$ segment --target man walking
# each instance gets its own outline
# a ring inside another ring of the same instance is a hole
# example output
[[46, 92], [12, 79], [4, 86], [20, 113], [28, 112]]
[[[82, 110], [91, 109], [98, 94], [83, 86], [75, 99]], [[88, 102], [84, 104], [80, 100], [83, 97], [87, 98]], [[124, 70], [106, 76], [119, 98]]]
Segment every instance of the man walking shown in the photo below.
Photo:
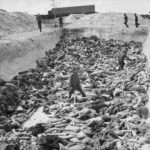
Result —
[[135, 25], [137, 29], [140, 24], [138, 22], [138, 17], [136, 13], [134, 14], [135, 16]]
[[42, 20], [40, 15], [38, 14], [36, 18], [38, 25], [38, 29], [39, 27], [40, 32], [42, 32]]
[[61, 28], [63, 28], [63, 19], [60, 15], [59, 20], [60, 29]]
[[127, 25], [128, 21], [128, 18], [126, 14], [124, 14], [124, 23], [127, 28], [128, 28], [128, 23]]

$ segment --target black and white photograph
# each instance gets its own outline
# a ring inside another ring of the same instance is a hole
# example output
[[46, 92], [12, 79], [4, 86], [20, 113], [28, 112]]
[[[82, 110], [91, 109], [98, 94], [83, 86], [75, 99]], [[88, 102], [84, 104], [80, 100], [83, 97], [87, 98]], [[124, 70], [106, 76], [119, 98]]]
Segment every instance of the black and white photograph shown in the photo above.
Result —
[[0, 150], [150, 150], [150, 0], [47, 0], [0, 0]]

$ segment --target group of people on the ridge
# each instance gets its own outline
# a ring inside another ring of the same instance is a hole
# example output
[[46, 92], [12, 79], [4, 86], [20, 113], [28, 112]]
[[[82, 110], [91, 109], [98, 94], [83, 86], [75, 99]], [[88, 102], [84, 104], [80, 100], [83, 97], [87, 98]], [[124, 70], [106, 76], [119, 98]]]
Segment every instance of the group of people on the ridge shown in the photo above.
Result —
[[[42, 18], [40, 14], [39, 13], [36, 17], [37, 23], [38, 23], [38, 27], [41, 33], [42, 31]], [[60, 16], [58, 20], [59, 20], [59, 24], [60, 28], [63, 28], [63, 18]], [[55, 25], [55, 27], [56, 27], [56, 26]]]
[[[134, 14], [135, 20], [135, 27], [138, 28], [140, 24], [139, 25], [138, 18], [138, 17], [136, 13]], [[125, 13], [124, 16], [124, 23], [127, 28], [129, 27], [128, 24], [128, 17]]]
[[[42, 19], [39, 13], [36, 18], [38, 25], [38, 29], [39, 27], [40, 32], [42, 32]], [[127, 28], [129, 27], [128, 24], [128, 18], [127, 14], [124, 14], [124, 23]], [[135, 27], [138, 28], [140, 24], [139, 25], [138, 18], [138, 17], [136, 13], [134, 14], [135, 18]], [[63, 18], [60, 16], [58, 20], [59, 20], [59, 24], [60, 28], [63, 28]], [[56, 23], [55, 26], [56, 28]]]

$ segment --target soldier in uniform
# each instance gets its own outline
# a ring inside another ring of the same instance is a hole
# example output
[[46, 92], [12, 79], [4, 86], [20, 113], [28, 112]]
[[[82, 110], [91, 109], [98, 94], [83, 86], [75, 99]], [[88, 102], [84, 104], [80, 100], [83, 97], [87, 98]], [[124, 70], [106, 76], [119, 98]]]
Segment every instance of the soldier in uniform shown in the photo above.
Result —
[[70, 76], [69, 85], [69, 99], [70, 99], [72, 94], [73, 94], [75, 90], [79, 91], [82, 95], [83, 97], [87, 97], [86, 96], [82, 89], [80, 84], [80, 80], [78, 74], [78, 69], [76, 68], [74, 68]]
[[135, 15], [135, 25], [137, 29], [140, 24], [138, 22], [138, 18], [137, 14], [133, 14]]
[[63, 19], [60, 15], [59, 20], [60, 29], [61, 28], [63, 28]]
[[42, 32], [42, 20], [40, 15], [38, 14], [36, 18], [40, 32]]
[[128, 29], [128, 23], [127, 25], [128, 21], [128, 18], [126, 14], [124, 14], [124, 23]]

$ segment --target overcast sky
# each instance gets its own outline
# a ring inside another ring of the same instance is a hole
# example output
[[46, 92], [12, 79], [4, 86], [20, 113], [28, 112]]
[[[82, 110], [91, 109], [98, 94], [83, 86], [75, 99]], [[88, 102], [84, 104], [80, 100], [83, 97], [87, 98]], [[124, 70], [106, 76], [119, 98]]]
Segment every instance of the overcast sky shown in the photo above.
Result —
[[[98, 12], [128, 12], [145, 13], [143, 14], [149, 13], [150, 9], [150, 0], [56, 0], [57, 3], [57, 7], [73, 6], [82, 5], [95, 4], [97, 13]], [[0, 9], [4, 9], [8, 11], [22, 11], [27, 12], [33, 14], [42, 13], [40, 14], [45, 14], [51, 9], [52, 5], [51, 0], [0, 0]]]

